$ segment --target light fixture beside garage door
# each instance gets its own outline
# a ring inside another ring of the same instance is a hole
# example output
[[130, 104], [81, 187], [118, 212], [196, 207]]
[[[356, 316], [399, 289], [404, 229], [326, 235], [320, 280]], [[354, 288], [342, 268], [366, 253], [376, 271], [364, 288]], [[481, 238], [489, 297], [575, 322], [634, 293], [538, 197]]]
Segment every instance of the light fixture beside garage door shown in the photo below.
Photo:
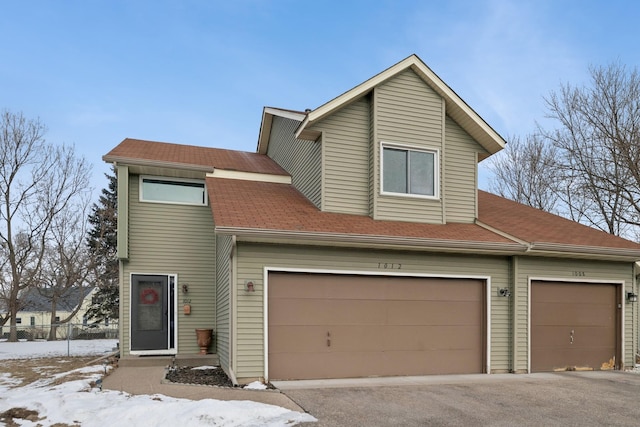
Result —
[[507, 288], [499, 288], [498, 291], [498, 296], [503, 297], [510, 297], [511, 295], [511, 293], [509, 289]]
[[627, 301], [631, 303], [634, 303], [638, 301], [638, 295], [633, 292], [627, 292]]

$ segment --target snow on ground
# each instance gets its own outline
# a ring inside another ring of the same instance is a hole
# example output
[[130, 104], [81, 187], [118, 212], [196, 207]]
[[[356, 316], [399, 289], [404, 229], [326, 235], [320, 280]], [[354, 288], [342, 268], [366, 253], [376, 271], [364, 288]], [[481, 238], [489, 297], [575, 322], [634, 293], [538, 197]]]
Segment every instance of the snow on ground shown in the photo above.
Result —
[[118, 339], [97, 339], [95, 340], [50, 341], [32, 341], [8, 342], [5, 340], [0, 340], [0, 359], [13, 359], [68, 356], [89, 356], [93, 355], [100, 356], [113, 352], [117, 345]]
[[[202, 426], [291, 426], [299, 423], [317, 421], [311, 415], [288, 410], [282, 407], [249, 401], [222, 401], [210, 399], [195, 401], [158, 395], [131, 395], [123, 392], [108, 390], [101, 391], [94, 383], [103, 377], [105, 367], [100, 364], [42, 378], [34, 383], [17, 388], [17, 381], [8, 374], [0, 374], [0, 414], [12, 408], [24, 408], [37, 411], [40, 418], [37, 422], [23, 419], [13, 419], [22, 426], [50, 426], [57, 423], [77, 424], [83, 426], [94, 426], [133, 425], [139, 427], [173, 425]], [[0, 359], [14, 359], [44, 357], [67, 356], [66, 342], [24, 342], [16, 343], [0, 342]], [[76, 356], [101, 355], [110, 353], [115, 345], [115, 340], [91, 340], [83, 343], [73, 342]], [[75, 380], [60, 383], [59, 379], [72, 374]], [[83, 379], [77, 380], [79, 374]]]

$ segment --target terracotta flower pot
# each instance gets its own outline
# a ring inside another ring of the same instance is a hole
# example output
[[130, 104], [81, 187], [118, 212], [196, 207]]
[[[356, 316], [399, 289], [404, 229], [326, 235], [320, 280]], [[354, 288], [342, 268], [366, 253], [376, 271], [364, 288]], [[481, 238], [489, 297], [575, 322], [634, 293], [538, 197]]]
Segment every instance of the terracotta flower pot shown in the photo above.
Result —
[[213, 331], [212, 329], [196, 329], [197, 343], [200, 348], [200, 354], [204, 355], [207, 354], [208, 348], [211, 344]]

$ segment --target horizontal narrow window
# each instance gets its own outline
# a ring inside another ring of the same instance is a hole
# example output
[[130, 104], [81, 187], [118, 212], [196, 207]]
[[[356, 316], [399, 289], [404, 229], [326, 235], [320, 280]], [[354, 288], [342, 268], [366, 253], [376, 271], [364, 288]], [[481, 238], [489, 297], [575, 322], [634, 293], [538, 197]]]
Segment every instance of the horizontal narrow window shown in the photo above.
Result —
[[411, 194], [415, 195], [432, 196], [436, 196], [437, 174], [436, 166], [437, 164], [436, 152], [400, 148], [383, 146], [382, 161], [382, 191], [389, 193]]
[[146, 201], [170, 203], [198, 205], [207, 205], [205, 186], [204, 181], [190, 180], [141, 177], [140, 201]]

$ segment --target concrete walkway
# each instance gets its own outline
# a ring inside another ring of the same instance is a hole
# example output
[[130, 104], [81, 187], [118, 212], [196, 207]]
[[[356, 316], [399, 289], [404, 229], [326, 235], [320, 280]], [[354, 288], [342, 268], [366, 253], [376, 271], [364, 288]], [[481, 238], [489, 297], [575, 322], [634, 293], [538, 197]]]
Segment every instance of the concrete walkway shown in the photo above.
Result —
[[279, 406], [293, 411], [304, 412], [301, 408], [284, 394], [273, 390], [251, 390], [204, 386], [161, 383], [164, 377], [165, 368], [161, 366], [141, 367], [122, 366], [115, 369], [103, 379], [103, 389], [121, 391], [135, 395], [147, 395], [160, 394], [173, 397], [194, 400], [210, 399], [223, 400], [247, 400]]

